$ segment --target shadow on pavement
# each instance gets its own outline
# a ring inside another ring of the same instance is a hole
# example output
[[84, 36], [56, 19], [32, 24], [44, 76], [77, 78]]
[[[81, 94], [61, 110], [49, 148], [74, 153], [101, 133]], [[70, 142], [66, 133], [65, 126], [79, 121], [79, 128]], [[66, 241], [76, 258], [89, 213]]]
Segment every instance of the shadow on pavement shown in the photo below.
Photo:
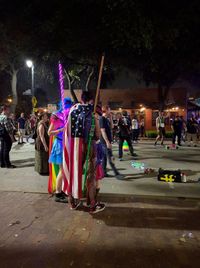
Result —
[[157, 247], [148, 242], [148, 236], [143, 243], [137, 243], [137, 239], [133, 241], [129, 239], [125, 245], [117, 239], [118, 243], [114, 243], [115, 239], [111, 238], [109, 243], [109, 235], [107, 238], [103, 237], [96, 239], [96, 243], [91, 243], [81, 244], [79, 240], [63, 241], [60, 243], [54, 243], [51, 239], [49, 243], [43, 241], [35, 242], [31, 245], [17, 247], [15, 246], [11, 246], [5, 249], [1, 247], [0, 251], [1, 267], [4, 268], [9, 268], [13, 267], [18, 268], [66, 268], [70, 267], [83, 268], [89, 267], [96, 268], [129, 268], [133, 267], [140, 268], [148, 268], [150, 264], [152, 268], [156, 268], [160, 267], [165, 268], [186, 267], [199, 268], [200, 264], [199, 253], [199, 249], [195, 248], [185, 247], [171, 248], [169, 243], [164, 248]]
[[[103, 221], [106, 225], [113, 226], [121, 227], [138, 228], [162, 229], [181, 230], [200, 230], [200, 224], [199, 226], [200, 218], [200, 210], [178, 209], [174, 208], [172, 209], [168, 208], [164, 209], [156, 208], [141, 208], [119, 207], [111, 207], [106, 207], [104, 213], [94, 214], [94, 218]], [[196, 220], [191, 221], [192, 218]]]

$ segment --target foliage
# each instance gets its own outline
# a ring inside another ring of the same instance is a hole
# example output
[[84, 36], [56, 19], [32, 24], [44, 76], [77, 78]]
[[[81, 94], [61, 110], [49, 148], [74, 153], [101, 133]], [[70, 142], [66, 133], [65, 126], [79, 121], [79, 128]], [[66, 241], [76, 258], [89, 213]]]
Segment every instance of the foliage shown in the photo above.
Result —
[[[149, 138], [156, 138], [158, 134], [156, 130], [147, 130], [149, 131], [145, 131], [146, 137]], [[166, 133], [165, 137], [169, 139], [172, 139], [173, 132], [171, 131], [166, 131]]]

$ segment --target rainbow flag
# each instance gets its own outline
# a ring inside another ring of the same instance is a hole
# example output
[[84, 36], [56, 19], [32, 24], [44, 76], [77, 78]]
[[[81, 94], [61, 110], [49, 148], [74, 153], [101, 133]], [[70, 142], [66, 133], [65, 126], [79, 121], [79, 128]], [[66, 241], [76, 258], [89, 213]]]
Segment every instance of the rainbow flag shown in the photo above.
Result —
[[[59, 172], [59, 165], [55, 164], [49, 163], [49, 176], [48, 187], [48, 191], [51, 195], [52, 194], [55, 192], [56, 188], [56, 179]], [[50, 155], [55, 137], [53, 136], [50, 137], [49, 150], [49, 155]]]
[[127, 141], [124, 141], [123, 144], [123, 151], [125, 152], [129, 151], [129, 147]]

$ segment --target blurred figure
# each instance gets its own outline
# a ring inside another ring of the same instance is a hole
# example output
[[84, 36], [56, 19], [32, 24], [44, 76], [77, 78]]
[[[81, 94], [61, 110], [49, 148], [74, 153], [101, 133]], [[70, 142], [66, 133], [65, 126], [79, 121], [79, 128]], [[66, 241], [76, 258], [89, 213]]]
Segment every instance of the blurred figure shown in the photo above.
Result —
[[35, 171], [42, 175], [48, 175], [49, 173], [49, 165], [48, 160], [49, 156], [48, 151], [49, 142], [48, 129], [48, 114], [46, 113], [42, 113], [39, 118], [40, 120], [37, 127], [37, 136], [35, 144]]
[[140, 127], [139, 125], [140, 131], [140, 135], [141, 137], [145, 137], [145, 125], [144, 118], [142, 118], [140, 122]]
[[104, 175], [105, 177], [109, 177], [109, 175], [107, 173], [107, 159], [109, 163], [112, 170], [113, 170], [114, 174], [117, 178], [120, 178], [120, 175], [114, 164], [114, 159], [112, 151], [112, 132], [113, 124], [112, 115], [108, 106], [103, 106], [102, 109], [103, 113], [101, 117], [100, 118], [99, 122], [101, 133], [101, 137], [100, 139], [102, 144], [103, 152], [103, 156], [102, 163], [104, 171]]
[[198, 127], [198, 123], [195, 119], [194, 115], [192, 115], [190, 119], [187, 122], [187, 140], [188, 146], [191, 146], [193, 144], [196, 148], [197, 144], [197, 137]]
[[18, 133], [19, 135], [18, 144], [22, 144], [26, 142], [23, 141], [23, 137], [24, 138], [26, 133], [25, 132], [25, 125], [26, 121], [24, 115], [24, 113], [21, 113], [21, 115], [18, 119], [17, 121], [18, 123]]
[[139, 123], [136, 116], [134, 116], [134, 118], [132, 120], [132, 127], [131, 125], [132, 131], [132, 137], [133, 143], [137, 143], [138, 142], [139, 132]]
[[159, 111], [159, 115], [156, 119], [156, 126], [157, 132], [158, 134], [156, 138], [155, 143], [154, 145], [156, 146], [159, 139], [161, 139], [161, 145], [163, 145], [165, 134], [165, 120], [164, 113], [163, 111]]
[[12, 145], [13, 141], [14, 143], [14, 138], [13, 134], [14, 128], [10, 118], [9, 119], [10, 109], [8, 106], [4, 105], [0, 116], [0, 160], [1, 168], [15, 168], [15, 166], [11, 164], [9, 155]]
[[175, 144], [176, 140], [176, 136], [178, 140], [178, 145], [181, 146], [181, 137], [182, 133], [183, 123], [179, 116], [180, 115], [177, 115], [171, 126], [173, 131], [173, 135], [172, 144]]
[[123, 153], [123, 149], [122, 149], [124, 141], [127, 141], [131, 155], [133, 156], [137, 156], [134, 152], [131, 140], [131, 134], [130, 130], [131, 126], [129, 120], [127, 120], [126, 115], [128, 113], [124, 112], [123, 111], [123, 116], [120, 114], [118, 114], [118, 119], [119, 137], [119, 160], [122, 161]]

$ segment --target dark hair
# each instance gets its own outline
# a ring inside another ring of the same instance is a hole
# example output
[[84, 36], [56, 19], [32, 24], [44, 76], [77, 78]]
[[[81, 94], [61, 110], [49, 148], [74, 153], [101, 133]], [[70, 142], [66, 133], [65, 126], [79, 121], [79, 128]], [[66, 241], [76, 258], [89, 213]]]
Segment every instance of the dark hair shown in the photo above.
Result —
[[46, 112], [42, 113], [39, 115], [39, 120], [42, 120], [45, 115], [49, 116], [48, 115], [48, 113], [44, 113]]
[[93, 100], [93, 97], [91, 93], [87, 91], [83, 91], [81, 96], [81, 100], [85, 103], [90, 101]]
[[3, 112], [10, 108], [11, 107], [7, 105], [3, 105], [1, 108], [1, 112]]

